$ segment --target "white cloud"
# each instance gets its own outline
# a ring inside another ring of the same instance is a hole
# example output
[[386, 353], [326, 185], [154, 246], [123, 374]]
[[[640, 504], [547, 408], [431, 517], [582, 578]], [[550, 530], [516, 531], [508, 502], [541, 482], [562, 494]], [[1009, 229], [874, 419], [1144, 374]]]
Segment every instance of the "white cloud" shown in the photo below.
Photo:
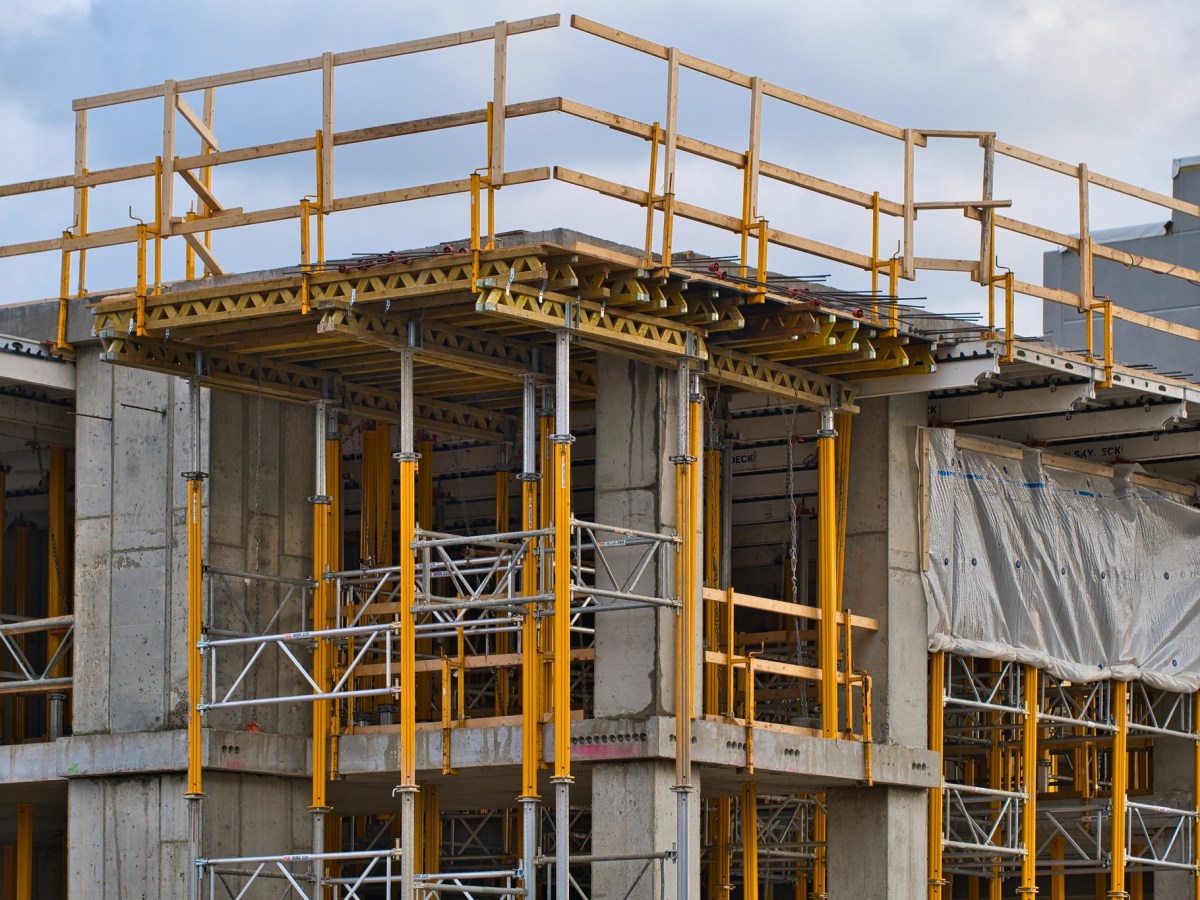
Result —
[[0, 36], [12, 39], [44, 33], [53, 24], [63, 20], [79, 20], [88, 16], [94, 4], [92, 0], [14, 0], [0, 0]]

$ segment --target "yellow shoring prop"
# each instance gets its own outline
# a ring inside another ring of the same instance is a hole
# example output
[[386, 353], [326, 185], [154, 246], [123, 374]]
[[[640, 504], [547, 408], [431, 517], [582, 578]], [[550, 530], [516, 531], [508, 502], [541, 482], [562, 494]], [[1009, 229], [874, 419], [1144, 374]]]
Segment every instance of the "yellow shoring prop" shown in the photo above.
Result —
[[1020, 883], [1016, 893], [1021, 896], [1037, 894], [1036, 877], [1037, 846], [1036, 837], [1037, 773], [1038, 765], [1037, 751], [1038, 739], [1038, 690], [1039, 672], [1032, 666], [1026, 664], [1023, 668], [1023, 704], [1025, 708], [1021, 747], [1022, 771], [1022, 789], [1025, 794], [1021, 820], [1022, 842], [1025, 848], [1025, 855], [1022, 861]]
[[942, 835], [943, 829], [943, 790], [944, 766], [942, 760], [944, 748], [944, 713], [945, 655], [939, 651], [930, 656], [929, 699], [929, 749], [938, 755], [937, 785], [929, 790], [928, 803], [928, 900], [941, 900], [946, 882], [943, 875]]
[[17, 900], [32, 900], [33, 850], [33, 804], [17, 804], [16, 893]]
[[749, 780], [743, 786], [741, 818], [743, 857], [743, 898], [755, 898], [759, 896], [758, 885], [757, 783]]
[[1127, 848], [1126, 817], [1128, 777], [1128, 682], [1116, 681], [1113, 687], [1113, 710], [1116, 720], [1116, 730], [1113, 735], [1110, 766], [1111, 786], [1111, 853], [1110, 876], [1108, 897], [1113, 899], [1129, 897], [1126, 891], [1126, 852]]
[[833, 738], [838, 736], [837, 663], [838, 659], [837, 586], [838, 547], [836, 522], [835, 431], [833, 425], [833, 408], [821, 409], [821, 426], [818, 433], [818, 604], [821, 614], [819, 625], [818, 655], [821, 674], [821, 728], [823, 737]]

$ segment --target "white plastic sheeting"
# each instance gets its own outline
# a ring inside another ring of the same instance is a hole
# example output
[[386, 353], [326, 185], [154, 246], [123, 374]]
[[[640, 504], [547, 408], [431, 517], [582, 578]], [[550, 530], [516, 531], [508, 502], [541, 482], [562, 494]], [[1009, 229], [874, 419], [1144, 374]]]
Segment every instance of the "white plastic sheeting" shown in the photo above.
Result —
[[1019, 460], [957, 448], [953, 429], [928, 429], [924, 465], [928, 489], [928, 564], [925, 576], [931, 650], [1025, 662], [1072, 681], [1143, 679], [1155, 687], [1184, 693], [1200, 690], [1200, 511], [1193, 498], [1153, 490], [1130, 482], [1135, 466], [1116, 466], [1112, 478], [1044, 467], [1039, 450], [1022, 447]]

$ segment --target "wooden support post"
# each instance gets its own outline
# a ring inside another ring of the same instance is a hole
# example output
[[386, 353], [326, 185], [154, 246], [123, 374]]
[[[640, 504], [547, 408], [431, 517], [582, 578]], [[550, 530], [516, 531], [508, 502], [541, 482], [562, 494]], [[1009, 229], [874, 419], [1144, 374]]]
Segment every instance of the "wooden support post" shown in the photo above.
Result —
[[162, 175], [160, 187], [159, 200], [162, 212], [159, 230], [160, 237], [168, 236], [172, 230], [174, 174], [175, 170], [175, 130], [177, 103], [176, 81], [166, 80], [163, 87], [164, 109], [163, 132]]
[[320, 180], [321, 184], [321, 214], [331, 213], [334, 196], [334, 70], [333, 53], [327, 52], [322, 55], [322, 148]]
[[1079, 252], [1078, 256], [1079, 270], [1079, 311], [1083, 312], [1091, 308], [1094, 293], [1093, 280], [1092, 248], [1090, 230], [1089, 177], [1087, 164], [1081, 163], [1078, 167], [1079, 215]]
[[903, 262], [902, 271], [903, 277], [910, 280], [915, 278], [913, 241], [914, 237], [914, 223], [916, 214], [914, 189], [915, 167], [914, 149], [915, 145], [915, 132], [911, 129], [905, 129], [904, 135], [903, 182], [903, 223], [902, 254]]
[[[990, 272], [994, 262], [995, 250], [993, 243], [995, 231], [994, 227], [995, 209], [986, 203], [980, 209], [980, 259], [978, 273], [978, 282], [983, 285], [990, 285]], [[983, 155], [982, 200], [987, 201], [993, 200], [994, 181], [995, 137], [987, 134], [982, 140]]]
[[505, 158], [505, 122], [506, 100], [508, 23], [500, 20], [495, 26], [494, 49], [494, 91], [493, 96], [489, 178], [491, 187], [496, 188], [503, 186]]
[[[74, 173], [77, 180], [87, 175], [87, 109], [76, 110], [75, 127], [75, 150]], [[86, 237], [88, 233], [88, 209], [89, 187], [76, 183], [74, 193], [74, 217], [73, 234], [78, 237]], [[79, 256], [77, 290], [78, 296], [83, 296], [86, 291], [86, 249], [79, 249]]]
[[679, 60], [679, 50], [673, 47], [667, 50], [667, 90], [665, 124], [665, 139], [663, 165], [663, 207], [664, 219], [661, 258], [660, 263], [663, 269], [669, 268], [671, 264], [673, 233], [673, 220], [676, 188], [675, 184], [678, 114]]

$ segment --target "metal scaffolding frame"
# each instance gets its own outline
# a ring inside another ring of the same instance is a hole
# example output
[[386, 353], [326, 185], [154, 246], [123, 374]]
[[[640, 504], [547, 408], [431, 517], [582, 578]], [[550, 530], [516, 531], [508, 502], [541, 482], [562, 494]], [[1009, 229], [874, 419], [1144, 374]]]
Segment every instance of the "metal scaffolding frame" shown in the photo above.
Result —
[[[1140, 896], [1143, 873], [1174, 870], [1191, 873], [1200, 897], [1200, 860], [1197, 856], [1200, 785], [1200, 731], [1196, 728], [1199, 696], [1157, 690], [1142, 682], [1068, 682], [1020, 663], [935, 653], [931, 665], [931, 747], [941, 754], [943, 781], [930, 798], [930, 897], [949, 897], [950, 877], [995, 885], [1014, 879], [1020, 892], [1031, 893], [1038, 875], [1049, 879], [1053, 897], [1062, 897], [1067, 875], [1087, 873], [1106, 880], [1110, 897]], [[1152, 753], [1155, 739], [1176, 738], [1193, 746], [1192, 807], [1178, 808], [1154, 801]]]

